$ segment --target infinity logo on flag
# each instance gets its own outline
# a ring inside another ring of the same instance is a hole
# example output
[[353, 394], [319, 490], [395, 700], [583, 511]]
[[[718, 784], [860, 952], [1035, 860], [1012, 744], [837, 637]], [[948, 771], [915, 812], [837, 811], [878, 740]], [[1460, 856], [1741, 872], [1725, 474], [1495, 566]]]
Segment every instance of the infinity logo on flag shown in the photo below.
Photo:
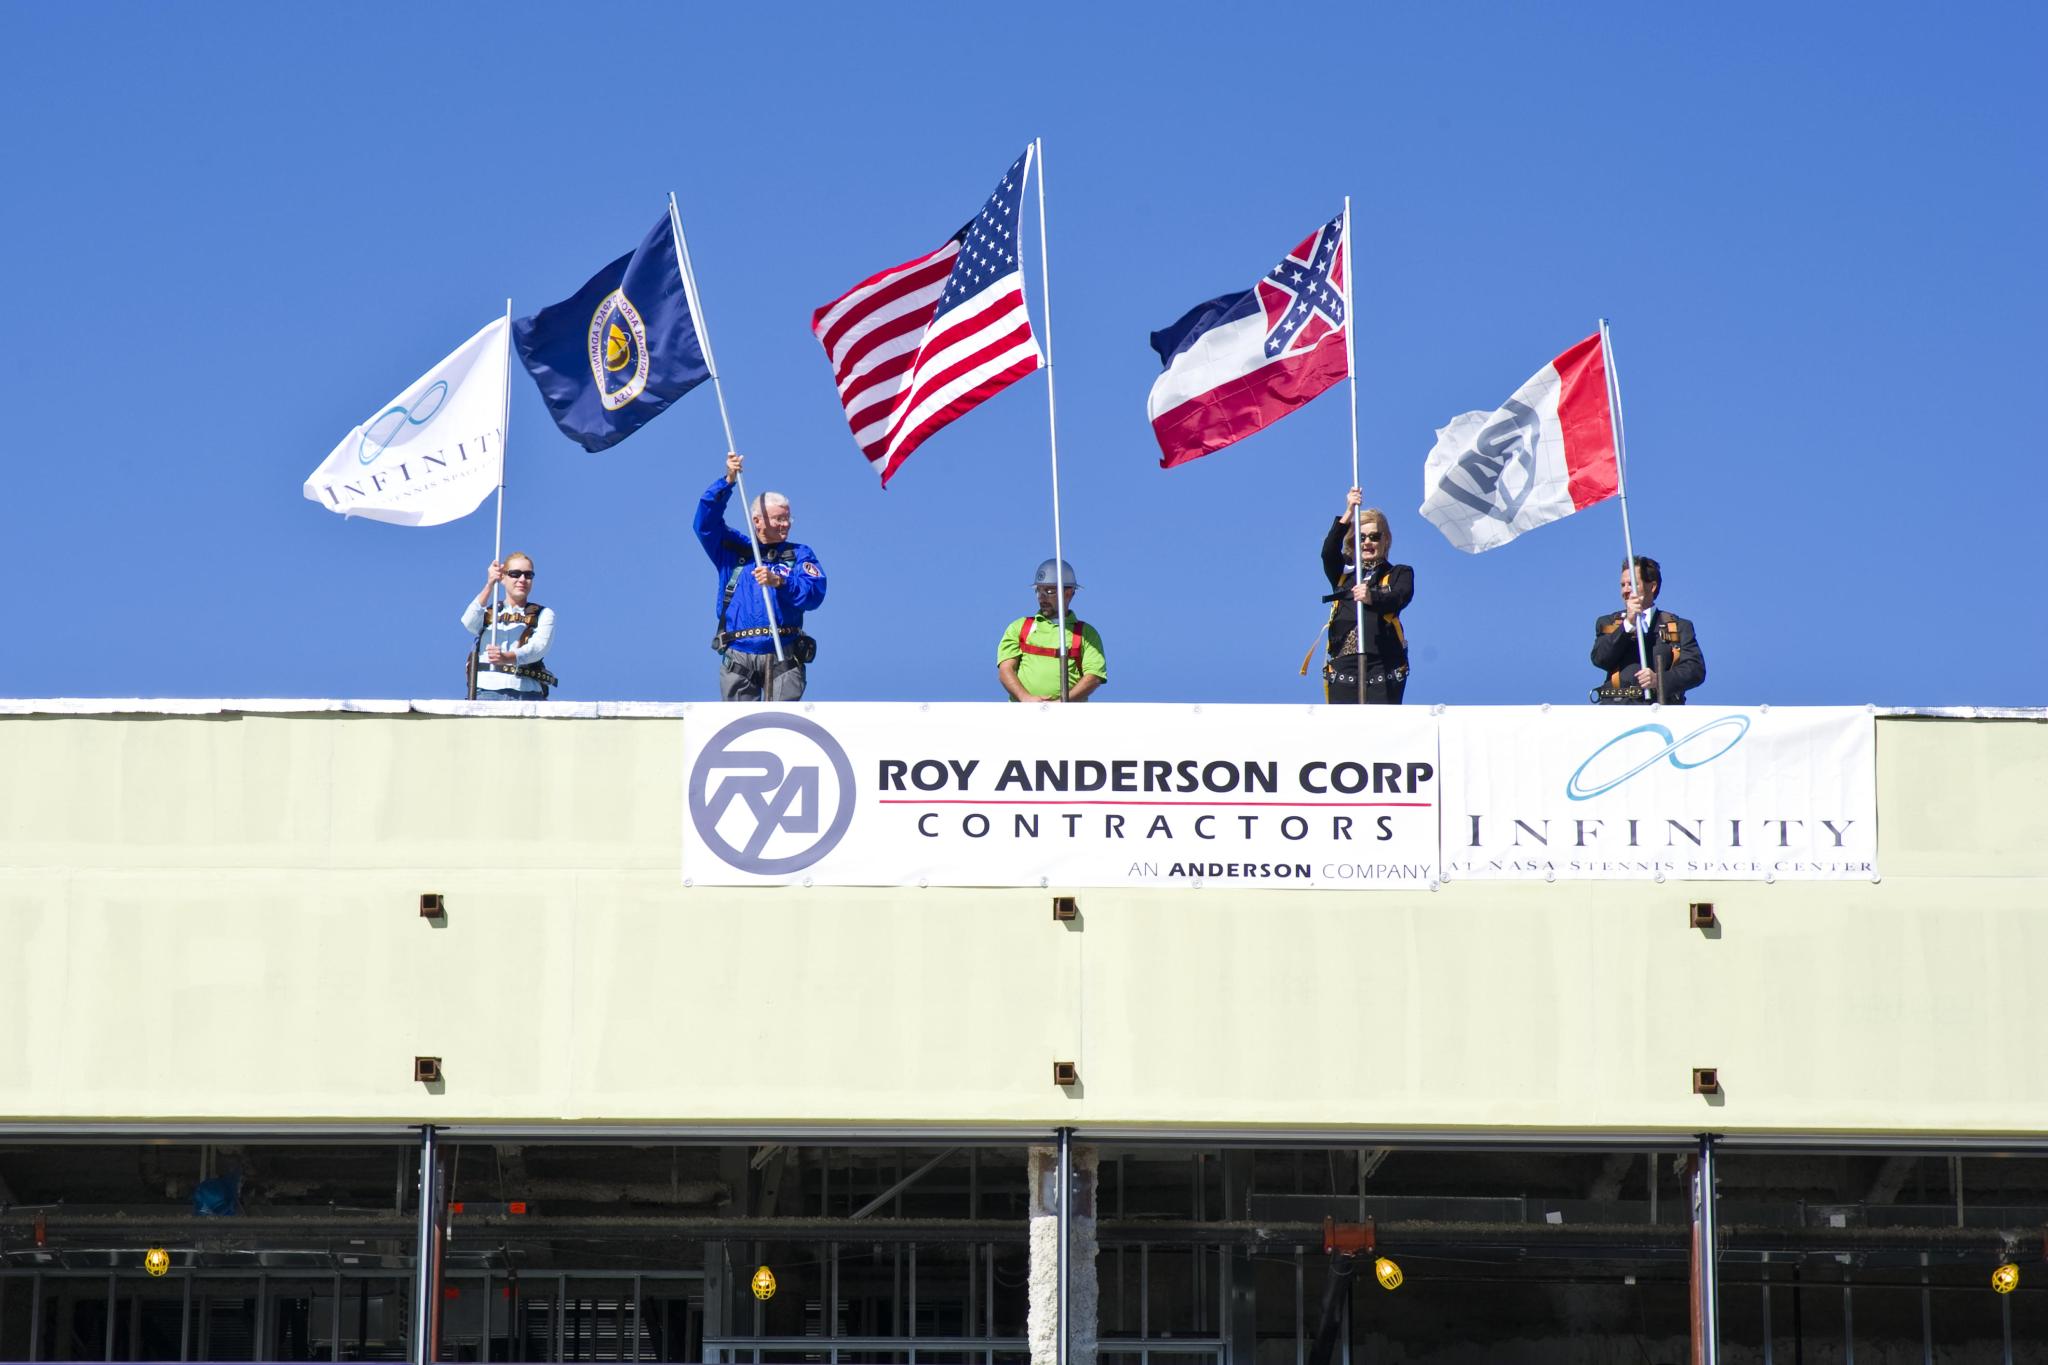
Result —
[[[701, 754], [690, 776], [687, 804], [690, 820], [708, 848], [737, 871], [770, 876], [796, 872], [821, 860], [837, 846], [851, 824], [856, 793], [851, 765], [841, 745], [821, 726], [799, 716], [771, 713], [737, 720], [719, 732]], [[824, 821], [824, 772], [829, 767], [835, 787], [831, 819]], [[755, 734], [754, 748], [733, 748], [734, 741]], [[807, 842], [783, 839], [783, 835], [816, 835]]]
[[[424, 408], [424, 413], [395, 403], [365, 426], [358, 448], [357, 459], [362, 466], [368, 466], [379, 458], [407, 425], [423, 426], [439, 412], [448, 394], [449, 386], [445, 380], [439, 380], [429, 387], [418, 400], [418, 406]], [[402, 420], [388, 425], [385, 420], [395, 417]], [[425, 406], [430, 398], [432, 407]], [[369, 449], [374, 440], [375, 450]]]
[[[1583, 801], [1605, 794], [1665, 759], [1676, 769], [1689, 770], [1703, 766], [1728, 752], [1745, 736], [1751, 724], [1747, 716], [1731, 715], [1709, 722], [1681, 739], [1674, 739], [1671, 730], [1660, 724], [1649, 723], [1626, 730], [1598, 748], [1583, 762], [1567, 782], [1566, 794], [1572, 801]], [[1587, 769], [1611, 749], [1635, 736], [1648, 734], [1661, 738], [1666, 747], [1637, 761], [1635, 765], [1595, 786], [1587, 787], [1580, 783]], [[1680, 755], [1681, 749], [1704, 736], [1732, 726], [1736, 731], [1720, 748], [1690, 761]]]

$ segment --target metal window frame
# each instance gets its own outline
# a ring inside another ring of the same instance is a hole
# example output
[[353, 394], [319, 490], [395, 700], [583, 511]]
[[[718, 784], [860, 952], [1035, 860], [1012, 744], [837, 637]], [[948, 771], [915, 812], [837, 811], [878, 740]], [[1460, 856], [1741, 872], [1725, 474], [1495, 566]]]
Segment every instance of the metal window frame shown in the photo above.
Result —
[[[447, 1279], [421, 1270], [431, 1264], [438, 1148], [448, 1142], [538, 1141], [556, 1145], [752, 1145], [774, 1141], [853, 1148], [904, 1146], [1055, 1146], [1059, 1151], [1060, 1365], [1069, 1360], [1066, 1264], [1070, 1258], [1072, 1147], [1078, 1143], [1136, 1148], [1261, 1148], [1371, 1146], [1447, 1153], [1501, 1151], [1596, 1151], [1694, 1154], [1699, 1163], [1703, 1231], [1699, 1299], [1705, 1330], [1703, 1365], [1715, 1365], [1718, 1355], [1719, 1260], [1714, 1211], [1714, 1164], [1718, 1154], [1800, 1153], [2048, 1156], [2048, 1134], [1721, 1133], [1580, 1129], [1508, 1133], [1455, 1129], [1295, 1128], [987, 1125], [479, 1124], [81, 1123], [0, 1121], [0, 1141], [53, 1145], [234, 1140], [280, 1145], [416, 1145], [419, 1157], [411, 1360], [428, 1365], [424, 1326]], [[915, 1357], [966, 1343], [989, 1364], [1020, 1339], [984, 1337], [915, 1338], [915, 1250], [910, 1251], [911, 1332], [893, 1339], [837, 1336], [837, 1245], [831, 1245], [826, 1309], [826, 1349], [835, 1365], [841, 1350], [887, 1351]], [[1140, 1245], [1141, 1336], [1099, 1340], [1098, 1351], [1138, 1355], [1142, 1363], [1156, 1352], [1223, 1355], [1224, 1337], [1150, 1339], [1147, 1246]], [[718, 1350], [750, 1353], [753, 1364], [785, 1338], [705, 1337], [705, 1357]], [[553, 1315], [555, 1359], [563, 1353], [568, 1273], [560, 1273]], [[40, 1350], [42, 1276], [57, 1272], [32, 1271], [31, 1356]], [[119, 1277], [110, 1272], [105, 1357], [114, 1350]], [[1845, 1348], [1853, 1365], [1852, 1288], [1844, 1283]], [[257, 1341], [266, 1325], [267, 1275], [258, 1271]], [[199, 1331], [206, 1336], [210, 1315], [201, 1311]], [[1218, 1303], [1216, 1321], [1227, 1321], [1227, 1304]], [[1227, 1293], [1228, 1274], [1217, 1274], [1218, 1290]]]

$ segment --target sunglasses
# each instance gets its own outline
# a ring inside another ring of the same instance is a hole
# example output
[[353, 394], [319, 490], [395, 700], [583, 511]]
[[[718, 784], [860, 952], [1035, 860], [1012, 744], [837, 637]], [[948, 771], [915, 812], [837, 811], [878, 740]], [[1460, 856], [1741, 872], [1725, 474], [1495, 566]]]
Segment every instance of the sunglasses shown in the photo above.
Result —
[[504, 576], [508, 578], [531, 580], [534, 576], [534, 570], [504, 570]]
[[1363, 533], [1362, 539], [1366, 541], [1377, 542], [1382, 539], [1382, 534], [1378, 532]]

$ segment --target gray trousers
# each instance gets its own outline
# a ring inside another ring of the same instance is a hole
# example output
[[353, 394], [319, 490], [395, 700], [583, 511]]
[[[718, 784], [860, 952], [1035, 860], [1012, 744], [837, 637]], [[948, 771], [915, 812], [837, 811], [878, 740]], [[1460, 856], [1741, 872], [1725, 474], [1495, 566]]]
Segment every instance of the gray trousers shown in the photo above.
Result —
[[794, 660], [779, 664], [773, 652], [751, 654], [729, 649], [723, 653], [720, 674], [720, 696], [723, 701], [761, 701], [792, 702], [802, 699], [806, 686], [806, 665]]

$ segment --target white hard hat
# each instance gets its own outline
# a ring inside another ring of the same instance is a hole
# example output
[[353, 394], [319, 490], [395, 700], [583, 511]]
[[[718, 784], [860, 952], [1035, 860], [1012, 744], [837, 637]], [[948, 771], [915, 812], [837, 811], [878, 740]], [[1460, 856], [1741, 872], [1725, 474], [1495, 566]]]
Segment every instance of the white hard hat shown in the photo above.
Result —
[[1034, 579], [1034, 587], [1054, 585], [1056, 580], [1055, 571], [1057, 570], [1058, 585], [1070, 588], [1079, 588], [1079, 584], [1074, 570], [1070, 564], [1062, 560], [1047, 559], [1038, 566]]

